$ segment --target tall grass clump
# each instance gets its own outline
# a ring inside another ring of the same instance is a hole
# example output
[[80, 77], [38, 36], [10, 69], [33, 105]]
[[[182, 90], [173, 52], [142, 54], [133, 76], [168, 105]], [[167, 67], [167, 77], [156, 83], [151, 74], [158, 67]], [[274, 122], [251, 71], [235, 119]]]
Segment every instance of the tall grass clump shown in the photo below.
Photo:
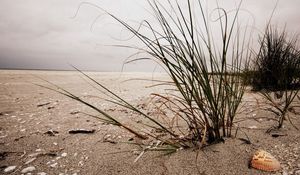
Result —
[[[84, 76], [103, 90], [109, 95], [107, 101], [131, 110], [148, 120], [151, 124], [143, 125], [143, 127], [158, 129], [166, 135], [164, 137], [160, 137], [152, 133], [137, 134], [141, 137], [144, 135], [159, 140], [162, 145], [168, 145], [175, 149], [199, 146], [220, 141], [225, 137], [230, 137], [235, 117], [240, 106], [245, 89], [242, 79], [243, 72], [250, 56], [249, 47], [251, 30], [239, 23], [240, 3], [237, 8], [229, 13], [222, 8], [218, 6], [209, 14], [204, 7], [206, 2], [201, 0], [187, 0], [183, 1], [169, 0], [160, 1], [156, 0], [148, 0], [149, 4], [152, 10], [152, 14], [156, 20], [156, 23], [151, 23], [146, 20], [142, 21], [136, 29], [132, 26], [109, 12], [104, 11], [128, 30], [146, 46], [142, 48], [135, 48], [146, 53], [149, 57], [137, 58], [127, 62], [137, 61], [144, 59], [150, 59], [160, 64], [168, 74], [172, 81], [162, 83], [172, 86], [173, 91], [167, 94], [154, 94], [155, 98], [159, 98], [163, 102], [164, 110], [169, 111], [159, 118], [143, 112], [86, 74], [80, 71]], [[138, 131], [128, 128], [108, 114], [71, 93], [65, 90], [59, 89], [61, 93], [90, 107], [104, 116], [103, 120], [122, 127], [136, 135]], [[176, 119], [177, 126], [169, 125], [162, 121]], [[88, 2], [81, 5], [91, 5]], [[136, 122], [133, 126], [140, 125]]]
[[267, 109], [272, 112], [277, 116], [278, 122], [277, 128], [281, 128], [285, 119], [289, 119], [292, 124], [292, 122], [289, 117], [289, 114], [297, 105], [295, 100], [300, 89], [299, 84], [300, 86], [299, 72], [300, 74], [300, 52], [297, 46], [298, 42], [298, 36], [292, 36], [290, 40], [286, 31], [284, 30], [279, 32], [277, 28], [273, 28], [271, 25], [267, 25], [264, 35], [260, 39], [259, 43], [260, 45], [260, 49], [256, 57], [254, 64], [254, 68], [253, 75], [252, 84], [255, 90], [260, 90], [261, 95], [268, 101], [268, 105], [272, 107]]
[[298, 37], [294, 36], [289, 39], [286, 31], [279, 32], [277, 28], [269, 25], [266, 29], [264, 35], [261, 37], [259, 42], [260, 48], [254, 63], [254, 68], [252, 84], [255, 90], [262, 90], [262, 89], [274, 91], [278, 90], [291, 89], [299, 88], [300, 69], [300, 56], [299, 51], [297, 47]]
[[[222, 137], [231, 136], [231, 130], [235, 116], [244, 93], [245, 87], [242, 83], [242, 74], [250, 54], [247, 49], [250, 39], [246, 39], [246, 32], [250, 32], [247, 27], [241, 30], [238, 18], [241, 3], [234, 13], [230, 14], [220, 7], [216, 7], [213, 12], [217, 14], [215, 19], [209, 17], [203, 7], [204, 1], [194, 1], [188, 0], [183, 2], [188, 6], [186, 12], [177, 1], [167, 1], [171, 11], [167, 10], [159, 1], [148, 1], [160, 26], [157, 30], [151, 24], [146, 21], [144, 27], [148, 28], [152, 32], [152, 36], [147, 36], [112, 15], [117, 20], [140, 39], [147, 47], [146, 51], [154, 60], [162, 65], [172, 80], [172, 84], [175, 88], [179, 95], [173, 93], [172, 98], [163, 98], [170, 99], [177, 104], [177, 109], [172, 109], [173, 112], [181, 118], [185, 122], [189, 129], [188, 134], [192, 140], [213, 142], [221, 139]], [[213, 20], [214, 26], [210, 25]]]

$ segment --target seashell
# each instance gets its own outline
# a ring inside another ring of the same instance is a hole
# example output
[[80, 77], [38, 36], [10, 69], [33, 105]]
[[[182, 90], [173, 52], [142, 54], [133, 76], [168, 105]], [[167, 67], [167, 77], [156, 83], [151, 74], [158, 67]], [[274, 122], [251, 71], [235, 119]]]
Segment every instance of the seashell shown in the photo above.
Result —
[[266, 171], [277, 171], [281, 169], [281, 167], [279, 161], [275, 158], [269, 153], [263, 150], [260, 150], [256, 151], [252, 158], [251, 163], [251, 167], [261, 170]]

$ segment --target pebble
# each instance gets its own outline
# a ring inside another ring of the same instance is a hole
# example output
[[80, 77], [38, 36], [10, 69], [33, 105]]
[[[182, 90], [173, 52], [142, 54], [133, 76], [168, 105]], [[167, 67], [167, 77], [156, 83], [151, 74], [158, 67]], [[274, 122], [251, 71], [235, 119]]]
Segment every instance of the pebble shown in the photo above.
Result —
[[59, 144], [55, 142], [52, 144], [56, 146]]
[[111, 135], [109, 134], [105, 136], [104, 135], [104, 139], [111, 137]]
[[250, 126], [249, 129], [256, 129], [258, 127], [256, 126]]
[[44, 172], [41, 172], [37, 173], [37, 175], [46, 175], [48, 174]]
[[0, 136], [0, 138], [5, 138], [9, 135], [2, 135], [4, 136]]
[[4, 172], [8, 173], [13, 171], [16, 167], [17, 166], [8, 166], [8, 167], [4, 169]]
[[61, 155], [62, 157], [66, 157], [67, 155], [67, 153], [62, 153]]
[[28, 173], [36, 170], [36, 168], [32, 166], [25, 168], [20, 172], [23, 173]]
[[83, 166], [84, 165], [83, 161], [79, 161], [78, 166]]
[[38, 152], [42, 151], [42, 149], [37, 149], [34, 151]]
[[51, 168], [55, 168], [58, 164], [59, 163], [55, 163], [50, 165]]
[[282, 174], [283, 175], [288, 175], [287, 171], [283, 171]]

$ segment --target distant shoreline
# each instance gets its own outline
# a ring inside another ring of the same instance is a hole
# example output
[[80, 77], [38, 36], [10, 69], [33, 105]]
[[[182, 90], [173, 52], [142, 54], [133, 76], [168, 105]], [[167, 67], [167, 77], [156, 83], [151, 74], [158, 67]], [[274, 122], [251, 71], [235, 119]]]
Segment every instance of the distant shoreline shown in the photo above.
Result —
[[[33, 69], [17, 68], [0, 68], [0, 71], [36, 71], [41, 72], [43, 71], [48, 72], [46, 71], [51, 72], [78, 72], [78, 71], [74, 69], [75, 70], [67, 69]], [[165, 74], [165, 72], [158, 72], [144, 71], [146, 72], [138, 71], [107, 71], [103, 70], [105, 71], [95, 70], [91, 70], [79, 69], [85, 72], [97, 72], [102, 73], [100, 72], [107, 73], [116, 73], [114, 72], [123, 73], [148, 73], [161, 74]]]
[[[33, 69], [19, 68], [0, 68], [0, 70], [21, 70], [28, 71], [26, 70], [31, 71], [75, 71], [77, 70], [65, 69]], [[89, 71], [91, 70], [82, 70], [85, 71]], [[93, 70], [90, 71], [94, 71], [95, 70]]]
[[[42, 74], [47, 73], [54, 74], [58, 73], [59, 74], [76, 74], [80, 72], [76, 70], [67, 70], [43, 69], [16, 69], [4, 68], [0, 68], [0, 74], [23, 74], [33, 74], [37, 73], [38, 74]], [[111, 75], [115, 74], [134, 75], [143, 75], [162, 76], [167, 76], [168, 78], [168, 74], [165, 72], [152, 72], [126, 71], [108, 71], [90, 70], [81, 70], [84, 72], [90, 74], [106, 74]]]
[[[28, 71], [61, 71], [64, 72], [62, 71], [78, 72], [74, 69], [75, 70], [69, 69], [35, 69], [19, 68], [0, 68], [0, 70], [10, 70], [23, 71], [21, 70]], [[82, 71], [91, 72], [115, 72], [113, 71], [106, 71], [92, 70], [88, 70], [82, 69]]]

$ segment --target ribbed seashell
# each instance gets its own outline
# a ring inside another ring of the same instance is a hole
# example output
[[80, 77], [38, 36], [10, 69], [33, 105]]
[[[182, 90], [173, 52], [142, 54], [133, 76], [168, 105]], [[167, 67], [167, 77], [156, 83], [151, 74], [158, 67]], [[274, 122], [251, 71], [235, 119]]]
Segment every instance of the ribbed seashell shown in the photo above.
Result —
[[253, 168], [265, 171], [277, 171], [281, 169], [280, 162], [274, 157], [269, 153], [263, 150], [260, 150], [256, 151], [252, 158], [251, 163], [251, 167], [253, 167]]

